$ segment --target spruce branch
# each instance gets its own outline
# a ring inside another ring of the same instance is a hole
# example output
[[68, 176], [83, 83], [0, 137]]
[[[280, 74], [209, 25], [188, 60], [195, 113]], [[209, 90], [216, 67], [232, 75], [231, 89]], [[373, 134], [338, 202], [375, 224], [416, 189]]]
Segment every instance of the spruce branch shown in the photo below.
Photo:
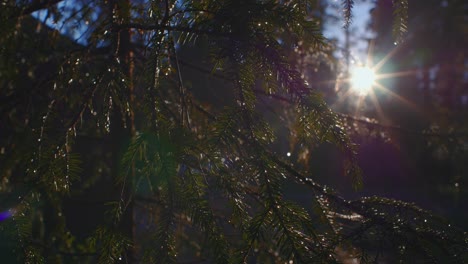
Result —
[[408, 28], [408, 23], [407, 25], [408, 19], [408, 0], [393, 0], [393, 31], [392, 29], [393, 36], [396, 40], [396, 43], [400, 43], [403, 42], [405, 36]]
[[[335, 112], [339, 117], [345, 120], [348, 120], [362, 124], [366, 126], [389, 131], [399, 131], [403, 133], [410, 134], [418, 135], [422, 137], [455, 138], [464, 138], [468, 137], [468, 133], [463, 131], [447, 133], [440, 133], [425, 131], [420, 131], [407, 128], [399, 126], [391, 125], [385, 125], [367, 118], [363, 117], [357, 117], [344, 113]], [[234, 83], [234, 79], [230, 78], [223, 74], [209, 70], [189, 62], [183, 60], [179, 58], [180, 65], [193, 69], [210, 76], [226, 81]], [[268, 93], [261, 89], [253, 88], [252, 90], [256, 95], [274, 99], [281, 102], [287, 103], [294, 106], [297, 102], [293, 99], [285, 96], [279, 92], [277, 93]]]
[[226, 33], [214, 31], [206, 29], [200, 29], [188, 27], [179, 26], [175, 26], [160, 24], [162, 25], [154, 24], [129, 23], [115, 25], [115, 30], [117, 31], [123, 29], [137, 29], [142, 30], [159, 31], [163, 31], [165, 30], [170, 31], [190, 33], [196, 34], [213, 36], [222, 37], [229, 37], [232, 35]]
[[343, 9], [343, 13], [345, 21], [344, 26], [345, 29], [349, 28], [350, 25], [352, 20], [352, 10], [354, 5], [354, 1], [352, 0], [342, 0]]

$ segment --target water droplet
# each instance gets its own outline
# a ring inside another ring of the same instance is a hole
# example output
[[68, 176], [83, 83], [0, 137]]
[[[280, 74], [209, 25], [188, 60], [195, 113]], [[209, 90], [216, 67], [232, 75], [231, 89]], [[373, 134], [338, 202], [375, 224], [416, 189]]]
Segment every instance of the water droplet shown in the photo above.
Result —
[[110, 116], [111, 112], [113, 103], [112, 96], [110, 96], [109, 99], [108, 107], [106, 115], [106, 119], [105, 128], [106, 132], [110, 133], [110, 123], [111, 125]]

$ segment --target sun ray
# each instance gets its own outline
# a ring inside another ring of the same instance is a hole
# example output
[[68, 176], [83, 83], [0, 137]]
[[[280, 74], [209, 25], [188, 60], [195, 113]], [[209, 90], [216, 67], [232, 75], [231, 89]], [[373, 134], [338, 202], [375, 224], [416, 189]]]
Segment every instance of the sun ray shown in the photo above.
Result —
[[410, 101], [394, 92], [387, 88], [381, 84], [377, 82], [375, 84], [377, 88], [385, 93], [389, 94], [391, 96], [401, 102], [405, 105], [414, 110], [417, 112], [421, 112], [421, 110], [414, 104]]
[[373, 67], [373, 56], [372, 54], [374, 53], [375, 39], [371, 39], [369, 42], [369, 46], [366, 58], [366, 65], [370, 67], [375, 71], [375, 67]]
[[384, 113], [379, 101], [374, 91], [371, 91], [370, 94], [370, 98], [373, 104], [376, 109], [378, 117], [380, 120], [380, 122], [387, 123], [388, 123], [388, 120]]
[[399, 51], [402, 45], [398, 45], [393, 49], [377, 63], [373, 68], [377, 73], [385, 63]]
[[[347, 89], [344, 93], [343, 95], [336, 97], [338, 98], [331, 106], [331, 108], [335, 108], [339, 105], [344, 102], [352, 95], [352, 91], [351, 89]], [[345, 79], [342, 81], [337, 82], [337, 86], [338, 88], [340, 84], [345, 83], [350, 81]], [[338, 89], [337, 87], [336, 90]]]
[[359, 96], [357, 101], [355, 111], [353, 115], [357, 117], [360, 116], [360, 112], [359, 114], [361, 107], [362, 103], [364, 99], [364, 97], [363, 96]]
[[405, 71], [390, 73], [385, 73], [377, 74], [376, 76], [376, 80], [386, 79], [389, 78], [398, 77], [414, 75], [417, 73], [417, 70], [407, 70], [409, 71]]

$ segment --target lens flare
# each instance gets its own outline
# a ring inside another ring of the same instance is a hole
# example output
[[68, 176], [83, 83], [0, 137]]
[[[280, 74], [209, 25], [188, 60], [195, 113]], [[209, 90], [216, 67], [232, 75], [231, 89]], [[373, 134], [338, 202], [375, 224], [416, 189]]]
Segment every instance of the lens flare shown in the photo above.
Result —
[[9, 210], [1, 212], [0, 213], [0, 222], [1, 222], [13, 216], [14, 215], [14, 211], [16, 210], [13, 209], [9, 209]]

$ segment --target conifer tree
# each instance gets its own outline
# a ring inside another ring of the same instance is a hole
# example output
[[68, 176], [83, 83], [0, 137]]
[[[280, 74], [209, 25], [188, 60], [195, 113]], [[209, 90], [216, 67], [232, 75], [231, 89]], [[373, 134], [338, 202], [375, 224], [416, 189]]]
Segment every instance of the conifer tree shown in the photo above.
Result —
[[[310, 54], [330, 54], [330, 44], [323, 38], [315, 12], [320, 1], [239, 0], [151, 1], [110, 0], [106, 1], [79, 0], [7, 1], [2, 2], [0, 25], [1, 152], [0, 159], [2, 213], [1, 234], [12, 242], [4, 247], [14, 250], [19, 262], [42, 263], [337, 263], [356, 258], [364, 263], [394, 257], [408, 263], [415, 259], [445, 263], [466, 261], [467, 236], [445, 221], [410, 204], [378, 197], [347, 200], [320, 183], [302, 166], [286, 154], [282, 145], [292, 144], [308, 147], [326, 142], [334, 144], [343, 154], [343, 167], [357, 189], [362, 184], [354, 146], [347, 136], [341, 120], [325, 103], [313, 83], [307, 84], [287, 55], [299, 47]], [[286, 192], [286, 185], [302, 191], [308, 202], [303, 202]], [[347, 24], [352, 16], [353, 1], [343, 1]], [[274, 115], [264, 113], [265, 108], [273, 108]], [[285, 131], [294, 137], [285, 138]]]
[[[466, 228], [468, 217], [467, 211], [462, 209], [468, 193], [465, 190], [468, 159], [466, 152], [467, 147], [465, 143], [468, 139], [466, 119], [467, 113], [465, 69], [464, 62], [466, 55], [463, 39], [466, 33], [460, 20], [464, 13], [464, 1], [444, 1], [416, 2], [409, 5], [408, 15], [409, 19], [408, 26], [403, 28], [408, 32], [401, 43], [391, 43], [392, 32], [395, 27], [387, 23], [395, 13], [391, 11], [392, 1], [382, 0], [376, 2], [376, 6], [372, 13], [372, 27], [376, 34], [375, 39], [372, 39], [375, 64], [380, 64], [379, 74], [393, 76], [379, 81], [397, 96], [386, 95], [383, 89], [379, 98], [379, 103], [387, 121], [392, 126], [405, 128], [392, 130], [395, 139], [393, 142], [401, 146], [398, 152], [405, 153], [406, 161], [415, 168], [411, 173], [411, 185], [406, 192], [416, 197], [431, 196], [430, 207], [437, 208]], [[416, 194], [414, 186], [419, 187]]]

